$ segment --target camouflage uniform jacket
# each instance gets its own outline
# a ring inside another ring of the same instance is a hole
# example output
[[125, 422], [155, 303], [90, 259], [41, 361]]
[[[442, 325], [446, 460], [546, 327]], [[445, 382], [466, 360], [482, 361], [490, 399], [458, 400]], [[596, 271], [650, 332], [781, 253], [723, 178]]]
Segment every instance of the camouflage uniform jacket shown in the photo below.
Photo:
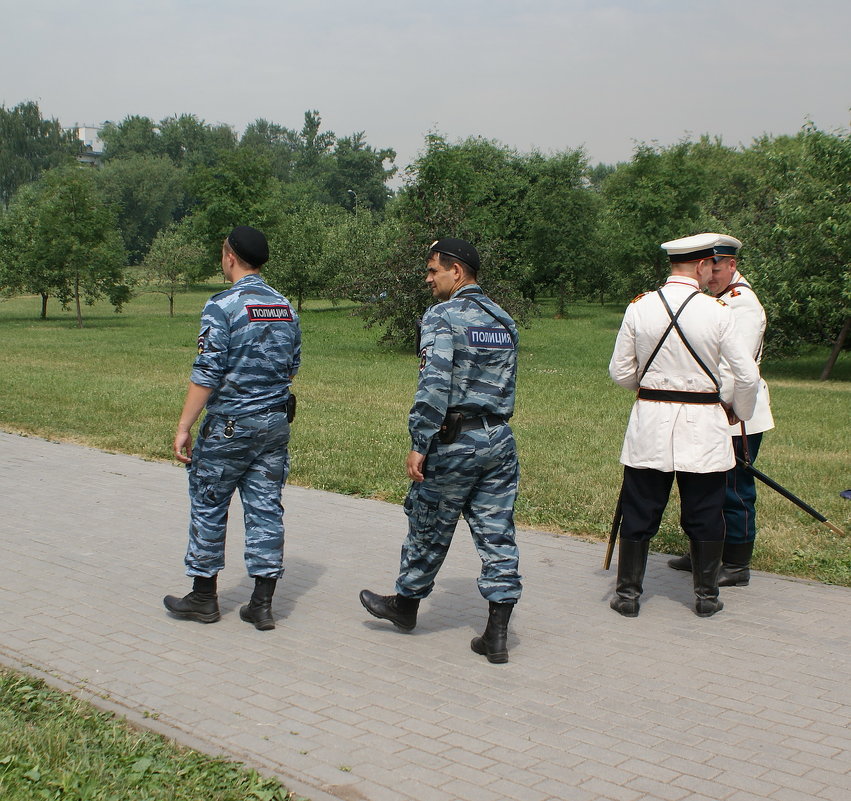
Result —
[[[493, 414], [508, 419], [514, 412], [518, 335], [517, 328], [509, 315], [499, 306], [484, 295], [478, 285], [469, 283], [456, 292], [449, 300], [435, 305], [427, 311], [422, 321], [419, 382], [409, 420], [412, 450], [426, 454], [449, 409], [460, 411], [469, 416]], [[491, 314], [469, 299], [473, 297], [487, 308]]]
[[209, 298], [202, 313], [197, 355], [190, 378], [193, 383], [213, 389], [207, 404], [208, 414], [237, 417], [253, 414], [284, 404], [289, 394], [290, 384], [300, 365], [301, 336], [298, 317], [286, 298], [264, 282], [259, 275], [247, 275], [230, 288]]

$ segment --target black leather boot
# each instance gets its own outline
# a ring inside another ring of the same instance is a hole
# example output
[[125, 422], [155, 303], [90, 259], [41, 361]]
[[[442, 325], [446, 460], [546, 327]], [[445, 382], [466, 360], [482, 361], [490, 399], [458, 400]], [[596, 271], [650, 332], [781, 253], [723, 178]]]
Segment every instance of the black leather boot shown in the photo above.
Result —
[[719, 586], [748, 586], [750, 577], [750, 563], [754, 548], [754, 542], [742, 543], [730, 543], [725, 541], [722, 554], [722, 565], [719, 573], [718, 582]]
[[718, 574], [720, 569], [722, 552], [724, 545], [723, 541], [691, 541], [691, 553], [693, 565], [693, 581], [695, 597], [695, 611], [698, 616], [705, 617], [711, 616], [723, 609], [723, 603], [719, 598]]
[[692, 572], [692, 562], [690, 553], [686, 553], [681, 556], [670, 559], [667, 563], [672, 569], [689, 572]]
[[240, 618], [244, 621], [252, 623], [256, 629], [263, 631], [275, 629], [275, 624], [271, 610], [271, 603], [276, 587], [277, 579], [260, 577], [255, 577], [255, 587], [249, 603], [240, 607]]
[[168, 612], [177, 618], [194, 620], [204, 623], [210, 623], [218, 621], [221, 617], [216, 593], [217, 576], [211, 577], [193, 577], [193, 591], [182, 598], [170, 595], [165, 596], [163, 603]]
[[475, 653], [486, 656], [490, 663], [508, 663], [507, 635], [509, 618], [513, 612], [514, 603], [507, 603], [489, 602], [489, 617], [484, 633], [479, 637], [472, 638], [471, 648]]
[[370, 614], [378, 618], [389, 620], [398, 628], [405, 631], [410, 631], [415, 629], [419, 600], [400, 595], [380, 596], [368, 590], [362, 590], [359, 597], [362, 604]]
[[610, 607], [625, 617], [636, 617], [639, 612], [639, 599], [643, 590], [643, 581], [649, 548], [649, 541], [636, 541], [621, 538], [619, 542], [618, 569], [616, 589], [616, 596], [610, 603]]

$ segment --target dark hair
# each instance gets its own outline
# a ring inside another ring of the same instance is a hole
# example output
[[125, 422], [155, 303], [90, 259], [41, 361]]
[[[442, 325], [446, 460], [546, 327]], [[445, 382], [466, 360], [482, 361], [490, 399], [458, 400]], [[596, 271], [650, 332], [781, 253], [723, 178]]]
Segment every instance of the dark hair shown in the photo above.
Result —
[[477, 273], [470, 265], [459, 258], [451, 255], [434, 250], [429, 251], [429, 258], [437, 254], [441, 266], [445, 269], [450, 269], [454, 263], [461, 265], [467, 275], [476, 279]]

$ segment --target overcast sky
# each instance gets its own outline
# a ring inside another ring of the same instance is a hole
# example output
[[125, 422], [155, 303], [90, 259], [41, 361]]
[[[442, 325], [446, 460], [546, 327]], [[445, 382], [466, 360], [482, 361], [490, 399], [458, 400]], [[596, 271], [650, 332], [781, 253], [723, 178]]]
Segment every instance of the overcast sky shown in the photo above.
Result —
[[138, 0], [4, 0], [0, 28], [0, 102], [9, 107], [25, 100], [37, 100], [44, 116], [57, 117], [64, 126], [119, 121], [131, 113], [158, 119], [189, 112], [210, 123], [229, 123], [240, 133], [249, 122], [261, 117], [291, 128], [301, 128], [305, 109], [318, 109], [325, 128], [344, 136], [362, 130], [371, 146], [396, 148], [400, 169], [414, 160], [429, 130], [457, 139], [479, 134], [519, 149], [550, 152], [584, 145], [592, 163], [629, 160], [636, 141], [670, 144], [686, 136], [719, 135], [727, 145], [747, 144], [764, 133], [795, 134], [809, 117], [823, 130], [848, 129], [851, 100], [851, 3], [846, 0], [525, 0], [433, 0], [424, 3], [401, 0]]

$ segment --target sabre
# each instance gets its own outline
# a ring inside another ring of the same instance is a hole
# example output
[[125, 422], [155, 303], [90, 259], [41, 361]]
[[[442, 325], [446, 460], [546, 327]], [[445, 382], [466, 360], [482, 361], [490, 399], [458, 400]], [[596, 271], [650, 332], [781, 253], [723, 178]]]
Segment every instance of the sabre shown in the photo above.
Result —
[[736, 460], [740, 467], [793, 503], [818, 521], [822, 523], [829, 528], [835, 533], [841, 536], [845, 536], [845, 532], [837, 526], [832, 523], [812, 507], [763, 473], [752, 465], [741, 458], [736, 457]]
[[622, 511], [622, 503], [623, 485], [622, 485], [617, 502], [611, 529], [603, 566], [604, 570], [609, 570], [613, 554], [614, 547], [618, 534], [623, 516]]

